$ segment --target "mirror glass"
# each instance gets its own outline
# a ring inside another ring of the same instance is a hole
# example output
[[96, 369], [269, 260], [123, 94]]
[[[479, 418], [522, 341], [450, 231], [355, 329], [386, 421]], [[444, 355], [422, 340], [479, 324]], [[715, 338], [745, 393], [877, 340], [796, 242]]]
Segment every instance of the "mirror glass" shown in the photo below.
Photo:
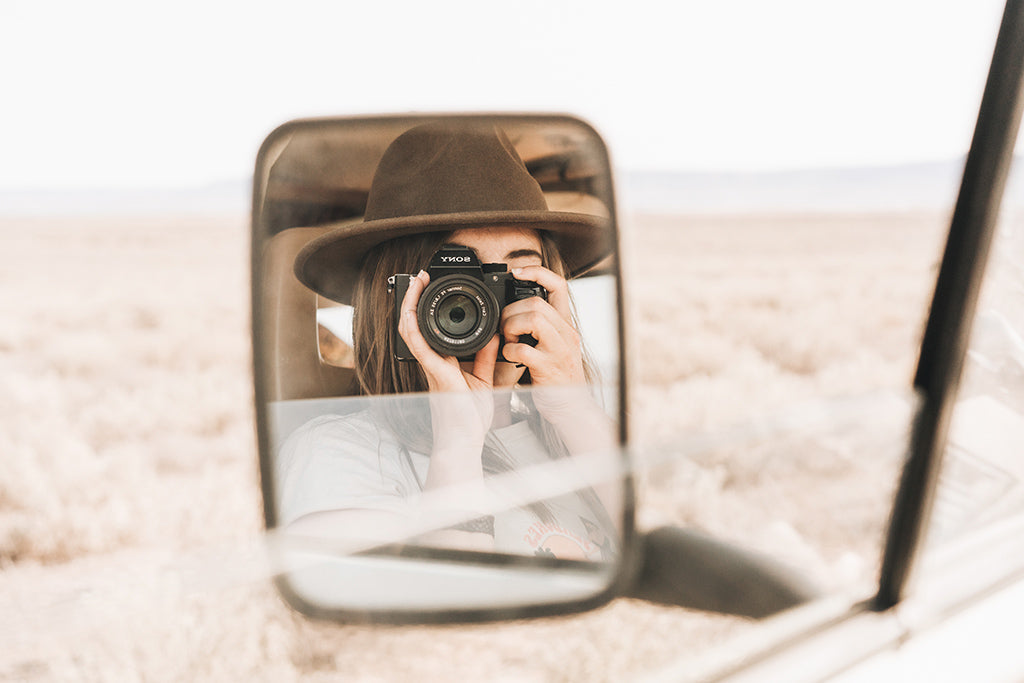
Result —
[[253, 211], [253, 299], [254, 355], [265, 515], [282, 566], [279, 584], [294, 606], [322, 616], [422, 621], [443, 610], [486, 617], [590, 603], [610, 598], [631, 524], [623, 455], [621, 317], [614, 201], [606, 148], [591, 127], [576, 119], [558, 116], [419, 116], [296, 121], [270, 134], [257, 159]]

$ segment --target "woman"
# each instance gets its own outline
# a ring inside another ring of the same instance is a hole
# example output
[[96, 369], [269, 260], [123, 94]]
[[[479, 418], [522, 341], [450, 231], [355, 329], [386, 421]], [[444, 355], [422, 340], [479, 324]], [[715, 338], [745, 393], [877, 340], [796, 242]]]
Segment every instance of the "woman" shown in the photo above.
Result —
[[[582, 483], [579, 491], [495, 515], [485, 514], [496, 491], [484, 475], [513, 472], [564, 455], [614, 451], [615, 427], [589, 391], [590, 374], [573, 318], [566, 278], [590, 268], [610, 251], [605, 219], [577, 213], [548, 211], [543, 192], [500, 130], [427, 124], [403, 133], [385, 152], [374, 177], [363, 222], [341, 226], [307, 245], [296, 258], [295, 274], [311, 289], [339, 302], [352, 302], [356, 372], [361, 392], [371, 396], [401, 394], [354, 415], [320, 417], [301, 427], [283, 446], [278, 465], [280, 521], [294, 532], [325, 536], [340, 528], [372, 536], [400, 531], [407, 520], [435, 512], [460, 512], [467, 521], [422, 535], [418, 542], [578, 559], [607, 559], [615, 526], [606, 509], [617, 510]], [[417, 304], [431, 278], [423, 269], [442, 245], [469, 248], [483, 264], [505, 264], [515, 278], [541, 285], [548, 295], [512, 301], [502, 308], [498, 333], [469, 360], [440, 354], [425, 340], [417, 319]], [[400, 301], [388, 292], [388, 278], [401, 273], [416, 273]], [[416, 360], [396, 359], [397, 334]], [[427, 494], [458, 491], [458, 501]], [[515, 476], [501, 479], [514, 488]], [[513, 390], [528, 383], [530, 392]]]

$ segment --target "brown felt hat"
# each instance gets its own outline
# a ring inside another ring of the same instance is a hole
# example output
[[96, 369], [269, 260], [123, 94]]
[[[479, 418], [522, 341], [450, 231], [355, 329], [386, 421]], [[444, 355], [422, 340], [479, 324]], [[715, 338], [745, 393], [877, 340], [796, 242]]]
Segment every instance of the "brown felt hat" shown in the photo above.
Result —
[[544, 194], [504, 133], [493, 127], [440, 124], [425, 124], [407, 131], [393, 141], [383, 155], [372, 181], [363, 220], [334, 224], [329, 231], [305, 245], [295, 259], [295, 274], [305, 286], [339, 303], [349, 303], [366, 252], [373, 247], [388, 240], [412, 234], [480, 227], [526, 227], [548, 231], [558, 248], [571, 278], [586, 272], [613, 251], [609, 218], [582, 213], [549, 210]]

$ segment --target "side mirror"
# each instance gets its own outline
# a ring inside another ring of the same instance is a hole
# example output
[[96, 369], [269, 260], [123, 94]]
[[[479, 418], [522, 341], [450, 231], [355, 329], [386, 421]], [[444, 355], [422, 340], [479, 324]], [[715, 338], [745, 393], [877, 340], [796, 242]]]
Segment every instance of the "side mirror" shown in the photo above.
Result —
[[633, 553], [632, 489], [623, 447], [626, 441], [622, 320], [617, 229], [608, 154], [594, 129], [571, 116], [415, 116], [294, 121], [272, 132], [258, 154], [254, 186], [252, 240], [254, 372], [265, 516], [282, 568], [277, 584], [294, 608], [317, 617], [395, 622], [480, 619], [561, 613], [597, 606], [621, 592]]
[[622, 286], [613, 186], [606, 147], [592, 127], [570, 116], [461, 115], [328, 119], [289, 122], [271, 133], [258, 154], [254, 185], [252, 239], [254, 374], [265, 519], [279, 570], [277, 584], [291, 606], [319, 618], [381, 622], [446, 622], [562, 614], [589, 609], [620, 595], [724, 613], [765, 616], [812, 599], [816, 592], [771, 560], [696, 533], [668, 527], [637, 538], [627, 440]]

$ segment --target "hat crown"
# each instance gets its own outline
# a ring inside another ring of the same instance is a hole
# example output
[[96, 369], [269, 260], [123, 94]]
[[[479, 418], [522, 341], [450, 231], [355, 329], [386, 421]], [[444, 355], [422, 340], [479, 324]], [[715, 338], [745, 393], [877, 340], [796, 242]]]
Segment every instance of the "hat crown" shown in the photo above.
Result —
[[366, 221], [402, 217], [494, 211], [546, 211], [548, 207], [540, 186], [531, 175], [505, 134], [493, 127], [463, 128], [428, 124], [411, 129], [397, 138], [385, 152], [374, 175], [364, 217]]

